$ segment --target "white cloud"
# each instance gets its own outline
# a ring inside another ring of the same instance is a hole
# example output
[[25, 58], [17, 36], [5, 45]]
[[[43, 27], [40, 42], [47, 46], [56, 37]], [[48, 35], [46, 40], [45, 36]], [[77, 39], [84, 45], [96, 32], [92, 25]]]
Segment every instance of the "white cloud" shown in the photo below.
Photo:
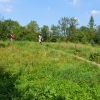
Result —
[[8, 5], [9, 2], [11, 2], [11, 0], [0, 0], [0, 4], [1, 2], [0, 7], [0, 11], [9, 12], [13, 11], [12, 10], [12, 6]]
[[71, 2], [68, 3], [72, 5], [77, 5], [78, 1], [79, 0], [74, 0]]
[[76, 17], [73, 18], [78, 21], [80, 20]]
[[7, 5], [3, 6], [5, 5], [0, 5], [0, 11], [11, 12], [12, 11], [12, 7]]
[[100, 11], [96, 10], [93, 10], [89, 12], [86, 12], [86, 14], [89, 18], [91, 15], [96, 15], [100, 16]]
[[78, 1], [79, 0], [73, 0], [72, 4], [73, 2], [73, 5], [76, 5]]
[[93, 15], [100, 15], [100, 11], [94, 10], [92, 10], [91, 13]]
[[6, 13], [7, 12], [11, 12], [13, 10], [9, 8], [5, 8]]

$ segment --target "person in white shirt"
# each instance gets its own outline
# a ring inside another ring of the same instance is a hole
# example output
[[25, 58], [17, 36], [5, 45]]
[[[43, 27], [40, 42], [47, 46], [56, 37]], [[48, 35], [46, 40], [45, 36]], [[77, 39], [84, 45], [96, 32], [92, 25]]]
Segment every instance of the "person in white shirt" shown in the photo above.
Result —
[[42, 44], [42, 34], [40, 32], [39, 37], [39, 43]]

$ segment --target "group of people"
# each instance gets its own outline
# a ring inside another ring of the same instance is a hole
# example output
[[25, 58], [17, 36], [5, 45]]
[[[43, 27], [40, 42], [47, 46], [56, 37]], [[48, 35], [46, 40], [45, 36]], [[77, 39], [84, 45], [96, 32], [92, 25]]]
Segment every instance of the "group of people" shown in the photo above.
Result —
[[[14, 38], [14, 33], [12, 31], [10, 34], [10, 41], [12, 42]], [[42, 44], [42, 43], [43, 37], [42, 39], [42, 34], [40, 32], [39, 37], [39, 43]]]

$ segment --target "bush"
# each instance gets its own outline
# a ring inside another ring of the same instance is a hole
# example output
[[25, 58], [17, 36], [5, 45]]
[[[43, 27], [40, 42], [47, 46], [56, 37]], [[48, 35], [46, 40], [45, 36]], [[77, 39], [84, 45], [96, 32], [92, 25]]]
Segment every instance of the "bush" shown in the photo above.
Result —
[[54, 37], [53, 39], [52, 37], [51, 42], [57, 42], [57, 41]]
[[85, 36], [81, 38], [83, 39], [81, 41], [84, 45], [87, 41], [87, 38]]
[[100, 39], [100, 34], [98, 32], [93, 38], [93, 40], [96, 42], [94, 43], [99, 43]]
[[100, 62], [100, 53], [94, 53], [90, 54], [89, 60], [93, 61]]
[[90, 42], [93, 47], [95, 43], [93, 39], [90, 41]]
[[0, 47], [4, 47], [3, 48], [5, 47], [5, 43], [0, 43]]

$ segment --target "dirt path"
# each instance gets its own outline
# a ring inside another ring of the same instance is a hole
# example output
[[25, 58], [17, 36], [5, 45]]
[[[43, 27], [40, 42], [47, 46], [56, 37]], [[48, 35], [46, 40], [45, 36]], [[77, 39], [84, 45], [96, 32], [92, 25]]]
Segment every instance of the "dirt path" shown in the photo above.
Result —
[[100, 67], [100, 64], [97, 63], [92, 61], [87, 60], [81, 57], [77, 56], [71, 54], [65, 53], [62, 51], [61, 51], [55, 49], [51, 49], [57, 52], [61, 53], [74, 57], [78, 59], [83, 60], [89, 63], [91, 63]]
[[83, 60], [89, 63], [91, 63], [100, 67], [100, 64], [96, 63], [97, 62], [90, 61], [80, 57], [72, 55], [69, 55], [75, 57], [81, 60]]

